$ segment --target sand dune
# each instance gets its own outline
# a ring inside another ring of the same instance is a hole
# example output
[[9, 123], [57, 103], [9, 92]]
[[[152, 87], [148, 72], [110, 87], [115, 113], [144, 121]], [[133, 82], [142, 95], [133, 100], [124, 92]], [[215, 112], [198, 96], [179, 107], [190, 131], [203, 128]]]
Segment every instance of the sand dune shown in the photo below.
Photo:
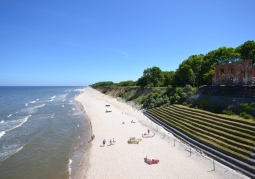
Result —
[[[95, 138], [91, 143], [91, 147], [88, 152], [87, 162], [85, 161], [86, 168], [78, 175], [74, 178], [102, 179], [110, 178], [113, 179], [135, 179], [140, 178], [153, 179], [157, 178], [166, 179], [177, 179], [181, 178], [186, 179], [192, 178], [197, 179], [208, 179], [227, 178], [238, 179], [247, 177], [219, 163], [215, 162], [211, 159], [195, 151], [179, 141], [161, 127], [154, 124], [142, 115], [142, 113], [136, 111], [129, 106], [99, 92], [87, 86], [76, 99], [82, 104], [86, 113], [91, 120], [93, 133], [95, 134]], [[149, 165], [145, 161], [146, 156], [160, 159], [158, 164]], [[142, 138], [142, 141], [138, 144], [128, 144], [127, 142], [130, 137]], [[143, 138], [142, 134], [147, 133], [149, 129], [152, 135], [155, 131], [155, 136], [151, 138]], [[109, 140], [114, 138], [116, 141], [115, 145], [110, 145]], [[106, 145], [102, 147], [102, 140], [106, 138]], [[106, 108], [110, 109], [112, 112], [106, 112]], [[106, 107], [106, 104], [110, 104], [110, 107]], [[131, 123], [132, 119], [136, 123]]]

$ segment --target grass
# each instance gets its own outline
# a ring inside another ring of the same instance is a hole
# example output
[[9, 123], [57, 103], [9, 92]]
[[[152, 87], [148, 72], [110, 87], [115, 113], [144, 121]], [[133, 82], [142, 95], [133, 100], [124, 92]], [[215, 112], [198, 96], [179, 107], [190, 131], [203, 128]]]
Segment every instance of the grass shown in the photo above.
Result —
[[168, 107], [162, 107], [150, 109], [148, 112], [153, 115], [175, 128], [195, 139], [210, 146], [236, 158], [245, 162], [249, 159], [253, 149], [255, 149], [255, 122], [251, 120], [245, 120], [238, 117], [232, 118], [228, 116], [223, 115], [219, 115], [202, 110], [194, 109], [179, 105], [175, 105]]

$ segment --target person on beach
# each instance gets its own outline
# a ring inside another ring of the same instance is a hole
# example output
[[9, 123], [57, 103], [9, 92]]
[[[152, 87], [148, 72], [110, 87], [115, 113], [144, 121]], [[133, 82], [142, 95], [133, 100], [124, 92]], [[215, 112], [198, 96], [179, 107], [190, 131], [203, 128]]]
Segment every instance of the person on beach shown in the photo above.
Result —
[[112, 140], [110, 139], [109, 143], [110, 141], [110, 145], [112, 145]]
[[103, 143], [103, 148], [105, 146], [106, 140], [104, 138]]
[[148, 136], [150, 132], [150, 131], [149, 129], [148, 132]]
[[122, 124], [125, 124], [123, 120]]
[[91, 142], [95, 137], [94, 133], [91, 137]]
[[115, 145], [115, 141], [116, 142], [114, 138], [113, 138], [112, 142], [114, 146]]
[[95, 137], [95, 136], [96, 135], [92, 134], [90, 142], [89, 140], [88, 143], [92, 142]]
[[131, 123], [135, 123], [132, 119]]

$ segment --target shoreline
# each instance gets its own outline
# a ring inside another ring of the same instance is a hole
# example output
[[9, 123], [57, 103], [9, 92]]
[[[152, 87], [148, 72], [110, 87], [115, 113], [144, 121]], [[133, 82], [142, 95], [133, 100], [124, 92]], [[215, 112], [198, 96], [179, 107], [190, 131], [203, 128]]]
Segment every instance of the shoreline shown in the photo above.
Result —
[[[89, 146], [83, 165], [85, 166], [79, 176], [79, 178], [121, 178], [197, 178], [213, 178], [231, 178], [236, 179], [248, 177], [237, 172], [215, 161], [215, 170], [212, 170], [212, 160], [208, 157], [200, 154], [193, 151], [180, 141], [178, 141], [170, 134], [161, 127], [157, 126], [147, 119], [138, 111], [127, 105], [116, 100], [115, 98], [105, 95], [90, 87], [85, 87], [75, 100], [81, 103], [91, 124], [91, 131], [93, 127], [95, 138]], [[152, 165], [148, 165], [145, 161], [146, 156], [158, 158], [160, 163]], [[142, 138], [139, 144], [127, 144], [127, 140], [131, 137]], [[142, 134], [146, 133], [149, 130], [156, 135], [150, 138], [143, 138]], [[116, 145], [110, 145], [108, 141], [114, 137], [116, 141]], [[112, 112], [106, 112], [105, 104], [111, 104], [110, 108]], [[106, 146], [102, 147], [102, 139], [106, 139]], [[77, 174], [76, 179], [79, 179]], [[133, 120], [135, 123], [130, 122]]]
[[[74, 175], [71, 175], [71, 178], [79, 179], [84, 177], [85, 176], [87, 171], [89, 170], [90, 166], [89, 162], [90, 152], [92, 145], [91, 141], [83, 140], [86, 142], [82, 149], [86, 154], [84, 158], [82, 159], [81, 159], [80, 163], [82, 166], [79, 170], [75, 171]], [[90, 129], [89, 131], [89, 135], [90, 137], [93, 133], [92, 125], [91, 120], [87, 114], [86, 115], [86, 111], [83, 105], [80, 101], [76, 100], [76, 97], [74, 97], [74, 101], [78, 103], [79, 109], [85, 116], [85, 117], [89, 122]]]

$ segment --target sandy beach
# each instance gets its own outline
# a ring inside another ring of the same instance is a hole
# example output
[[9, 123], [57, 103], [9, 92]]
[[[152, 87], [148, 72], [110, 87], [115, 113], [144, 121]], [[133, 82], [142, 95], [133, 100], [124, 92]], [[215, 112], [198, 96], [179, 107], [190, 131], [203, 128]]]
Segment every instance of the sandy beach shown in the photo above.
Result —
[[[89, 87], [85, 87], [76, 98], [83, 106], [86, 114], [91, 121], [92, 127], [92, 131], [95, 136], [94, 140], [90, 143], [86, 153], [88, 153], [84, 162], [84, 167], [75, 178], [98, 179], [105, 178], [118, 179], [135, 179], [140, 178], [153, 179], [157, 178], [166, 179], [187, 179], [191, 178], [198, 179], [211, 179], [230, 178], [234, 179], [249, 178], [233, 170], [190, 148], [177, 139], [161, 127], [154, 124], [150, 121], [138, 111], [129, 106], [124, 103], [117, 101], [117, 99], [103, 94]], [[149, 165], [145, 160], [146, 156], [158, 159], [160, 163]], [[142, 140], [137, 144], [128, 144], [127, 142], [130, 137], [134, 137]], [[143, 138], [142, 134], [148, 133], [150, 129], [150, 136], [155, 133], [155, 137]], [[114, 145], [110, 145], [110, 141], [114, 138], [116, 141]], [[107, 141], [103, 148], [103, 139]], [[106, 113], [106, 109], [112, 111]], [[110, 108], [105, 106], [110, 104]], [[135, 123], [131, 123], [132, 119]]]

